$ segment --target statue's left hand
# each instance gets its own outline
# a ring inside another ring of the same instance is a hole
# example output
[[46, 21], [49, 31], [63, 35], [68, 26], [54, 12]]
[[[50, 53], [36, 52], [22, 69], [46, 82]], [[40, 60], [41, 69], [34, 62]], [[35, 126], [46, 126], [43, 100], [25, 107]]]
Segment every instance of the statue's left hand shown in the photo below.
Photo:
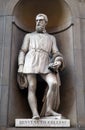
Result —
[[61, 65], [61, 61], [55, 61], [54, 63], [50, 63], [49, 66], [50, 67], [54, 69], [59, 69], [59, 68]]
[[58, 69], [59, 69], [59, 68], [61, 65], [61, 61], [55, 61], [53, 66], [54, 70], [55, 68]]
[[51, 63], [49, 64], [48, 69], [49, 69], [53, 72], [57, 72], [59, 68], [61, 65], [61, 61], [57, 61], [53, 63]]

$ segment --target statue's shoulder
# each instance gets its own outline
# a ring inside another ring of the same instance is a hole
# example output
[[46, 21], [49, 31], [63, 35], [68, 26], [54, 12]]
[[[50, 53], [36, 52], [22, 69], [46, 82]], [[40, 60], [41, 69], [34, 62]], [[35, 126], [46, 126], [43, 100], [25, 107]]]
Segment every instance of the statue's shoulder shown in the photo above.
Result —
[[47, 34], [49, 38], [54, 39], [55, 39], [55, 36], [51, 35], [53, 34], [45, 33]]
[[25, 34], [25, 37], [28, 38], [35, 34], [35, 32], [33, 32]]
[[24, 38], [25, 36], [25, 38], [30, 36], [30, 33], [26, 33], [28, 34], [25, 34]]

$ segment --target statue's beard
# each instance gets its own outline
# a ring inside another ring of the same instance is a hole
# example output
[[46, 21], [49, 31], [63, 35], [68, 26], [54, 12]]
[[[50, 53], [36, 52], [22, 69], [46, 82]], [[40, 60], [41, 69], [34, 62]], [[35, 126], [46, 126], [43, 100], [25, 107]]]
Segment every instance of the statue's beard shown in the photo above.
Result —
[[40, 26], [36, 26], [36, 31], [39, 32], [39, 33], [44, 31], [45, 29], [44, 28]]

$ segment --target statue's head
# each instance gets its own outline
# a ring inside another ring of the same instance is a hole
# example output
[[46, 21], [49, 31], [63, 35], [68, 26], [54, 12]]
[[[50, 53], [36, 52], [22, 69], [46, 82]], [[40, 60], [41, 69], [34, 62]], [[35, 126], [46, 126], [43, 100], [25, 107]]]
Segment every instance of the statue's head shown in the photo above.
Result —
[[46, 15], [41, 13], [37, 15], [36, 18], [36, 31], [39, 32], [43, 32], [44, 31], [46, 26], [48, 22], [48, 19]]

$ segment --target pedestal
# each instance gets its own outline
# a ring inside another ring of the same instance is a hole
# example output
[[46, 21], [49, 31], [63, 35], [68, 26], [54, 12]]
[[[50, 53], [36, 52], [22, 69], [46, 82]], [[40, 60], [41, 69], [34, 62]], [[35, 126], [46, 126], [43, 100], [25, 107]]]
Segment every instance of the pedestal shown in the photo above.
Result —
[[63, 119], [49, 118], [43, 118], [39, 119], [15, 119], [15, 127], [70, 127], [70, 120], [68, 119]]

